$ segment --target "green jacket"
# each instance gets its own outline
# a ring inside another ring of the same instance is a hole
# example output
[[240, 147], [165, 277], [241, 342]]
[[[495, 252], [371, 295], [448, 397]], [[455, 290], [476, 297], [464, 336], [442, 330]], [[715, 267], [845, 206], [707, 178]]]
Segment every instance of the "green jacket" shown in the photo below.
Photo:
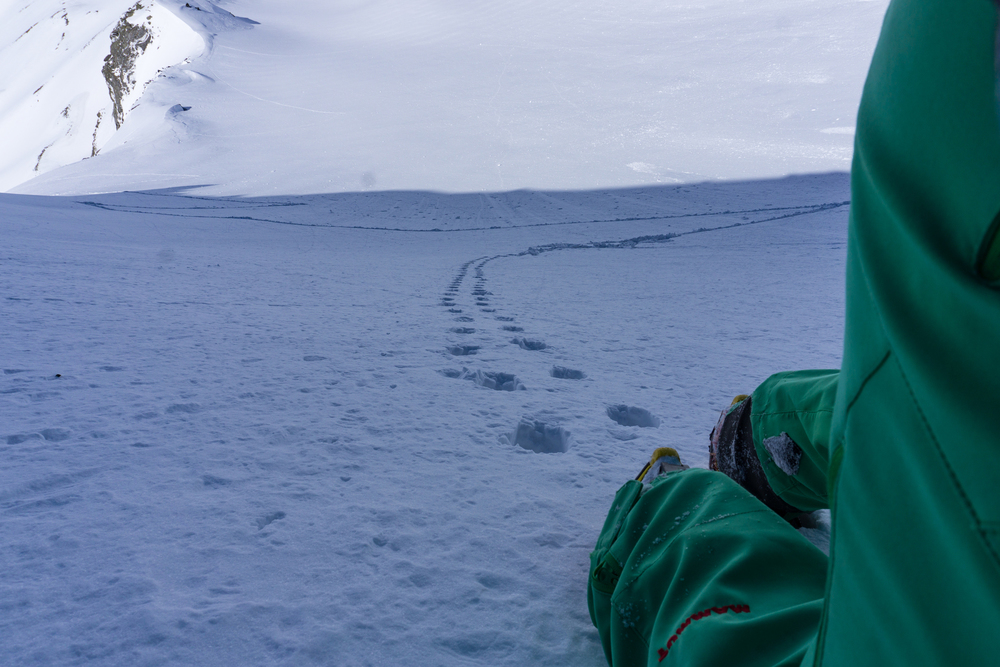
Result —
[[[751, 420], [755, 446], [771, 486], [789, 503], [804, 509], [832, 508], [833, 526], [829, 559], [741, 488], [718, 473], [696, 470], [666, 474], [644, 492], [632, 481], [620, 491], [594, 551], [587, 597], [611, 665], [1000, 665], [1000, 423], [1000, 240], [1000, 117], [997, 94], [997, 7], [989, 0], [894, 0], [887, 13], [859, 109], [852, 180], [844, 351], [841, 371], [807, 371], [774, 375], [753, 392]], [[773, 460], [763, 441], [786, 432], [803, 450], [802, 462], [790, 475]]]

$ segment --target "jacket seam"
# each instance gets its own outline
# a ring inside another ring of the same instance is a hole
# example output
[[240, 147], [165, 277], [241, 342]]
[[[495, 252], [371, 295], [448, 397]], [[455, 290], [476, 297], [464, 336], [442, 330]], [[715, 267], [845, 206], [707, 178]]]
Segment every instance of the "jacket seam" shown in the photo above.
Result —
[[946, 456], [919, 403], [907, 378], [904, 370], [897, 360], [896, 365], [909, 395], [933, 446], [944, 466], [967, 511], [973, 519], [976, 531], [979, 535], [981, 540], [994, 559], [996, 565], [1000, 566], [1000, 555], [986, 537], [984, 532], [992, 532], [994, 529], [985, 530], [982, 522], [979, 517], [971, 500], [968, 496], [957, 474]]

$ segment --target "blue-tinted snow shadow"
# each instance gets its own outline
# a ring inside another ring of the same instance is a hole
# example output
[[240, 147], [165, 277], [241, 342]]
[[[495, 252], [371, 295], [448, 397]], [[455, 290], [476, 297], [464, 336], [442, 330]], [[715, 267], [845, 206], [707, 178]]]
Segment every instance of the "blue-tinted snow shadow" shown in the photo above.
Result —
[[502, 192], [452, 194], [428, 191], [376, 191], [254, 197], [217, 197], [197, 194], [206, 184], [128, 192], [75, 196], [46, 197], [0, 194], [0, 202], [35, 205], [83, 206], [110, 212], [156, 216], [234, 220], [271, 224], [415, 233], [462, 233], [519, 228], [649, 222], [727, 215], [730, 225], [787, 217], [848, 205], [850, 175], [844, 171], [759, 180], [725, 181], [584, 190], [518, 190]]

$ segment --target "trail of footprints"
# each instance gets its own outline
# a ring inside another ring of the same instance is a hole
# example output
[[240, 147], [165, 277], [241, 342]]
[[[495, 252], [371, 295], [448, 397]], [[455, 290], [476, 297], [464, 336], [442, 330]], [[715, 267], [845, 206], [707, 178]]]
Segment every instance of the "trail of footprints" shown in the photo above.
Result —
[[[478, 315], [506, 334], [517, 334], [509, 342], [528, 352], [536, 352], [548, 349], [544, 341], [524, 336], [524, 328], [515, 324], [515, 317], [498, 314], [490, 299], [493, 294], [486, 289], [484, 265], [497, 257], [472, 259], [462, 265], [439, 302], [457, 324], [449, 328], [449, 341], [445, 348], [448, 355], [462, 358], [474, 356], [483, 348], [482, 341], [471, 337], [489, 336], [488, 330], [474, 325]], [[571, 433], [562, 427], [524, 417], [509, 435], [502, 436], [510, 443], [538, 453], [555, 453], [568, 451]], [[515, 374], [497, 371], [471, 370], [465, 366], [460, 370], [451, 368], [439, 371], [448, 378], [470, 380], [478, 386], [499, 391], [525, 390], [526, 386]], [[606, 415], [620, 426], [658, 427], [661, 421], [645, 409], [621, 404], [607, 406]], [[583, 380], [587, 375], [582, 371], [553, 364], [549, 373], [554, 378], [568, 380]], [[462, 286], [473, 266], [475, 278], [469, 301], [459, 299]], [[632, 439], [638, 436], [624, 437], [611, 433], [619, 440]]]

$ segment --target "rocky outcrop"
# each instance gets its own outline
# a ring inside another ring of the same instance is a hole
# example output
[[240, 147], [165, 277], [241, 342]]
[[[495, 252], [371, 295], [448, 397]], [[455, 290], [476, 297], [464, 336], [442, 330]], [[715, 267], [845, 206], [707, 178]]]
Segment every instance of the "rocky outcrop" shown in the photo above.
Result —
[[113, 116], [117, 128], [121, 127], [125, 117], [124, 100], [136, 86], [135, 69], [136, 60], [143, 54], [152, 42], [153, 36], [149, 22], [152, 17], [141, 18], [136, 23], [133, 17], [139, 12], [147, 9], [141, 0], [124, 14], [111, 33], [111, 49], [109, 55], [105, 58], [102, 70], [113, 105]]

